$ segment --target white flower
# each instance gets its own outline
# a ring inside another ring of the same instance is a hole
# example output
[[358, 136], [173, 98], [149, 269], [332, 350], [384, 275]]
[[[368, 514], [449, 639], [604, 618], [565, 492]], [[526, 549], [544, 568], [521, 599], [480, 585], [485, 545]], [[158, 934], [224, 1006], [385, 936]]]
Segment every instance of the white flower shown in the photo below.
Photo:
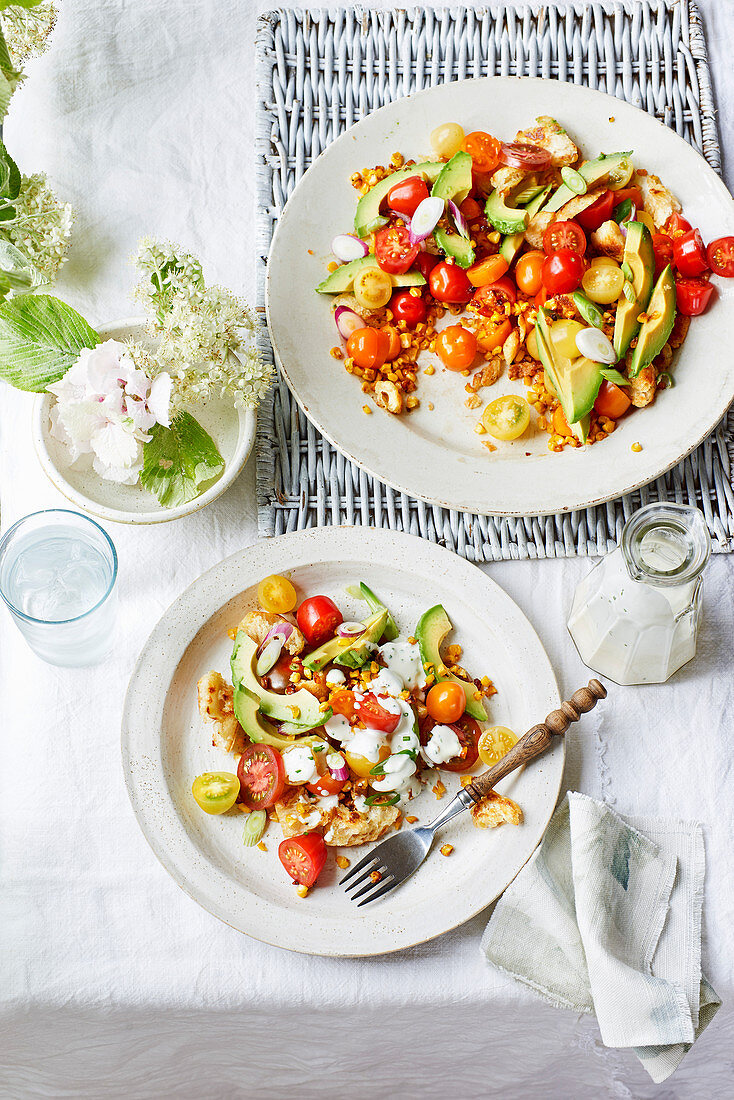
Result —
[[60, 381], [48, 387], [57, 399], [51, 411], [51, 434], [67, 446], [72, 463], [83, 455], [93, 455], [92, 466], [103, 479], [135, 485], [143, 465], [143, 445], [150, 440], [150, 431], [155, 424], [170, 425], [171, 377], [161, 374], [153, 383], [144, 371], [136, 367], [123, 344], [110, 339], [92, 349], [83, 349], [78, 359]]

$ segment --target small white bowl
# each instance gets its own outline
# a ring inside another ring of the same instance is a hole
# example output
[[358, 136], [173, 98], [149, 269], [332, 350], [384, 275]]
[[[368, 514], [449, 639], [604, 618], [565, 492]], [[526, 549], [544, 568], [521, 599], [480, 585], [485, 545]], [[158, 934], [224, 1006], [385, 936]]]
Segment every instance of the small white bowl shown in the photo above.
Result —
[[[155, 497], [140, 485], [122, 485], [102, 479], [90, 468], [81, 462], [72, 465], [65, 446], [50, 435], [50, 411], [55, 398], [46, 392], [36, 399], [33, 414], [33, 441], [41, 465], [51, 481], [68, 500], [87, 513], [104, 520], [132, 524], [147, 524], [170, 521], [192, 513], [206, 506], [221, 495], [235, 480], [247, 462], [254, 444], [256, 428], [256, 411], [249, 409], [235, 409], [230, 401], [214, 398], [190, 411], [212, 437], [225, 461], [224, 473], [205, 492], [187, 504], [172, 508], [165, 508], [159, 505]], [[134, 318], [113, 322], [98, 329], [102, 339], [122, 339], [140, 336], [144, 326], [143, 318]]]

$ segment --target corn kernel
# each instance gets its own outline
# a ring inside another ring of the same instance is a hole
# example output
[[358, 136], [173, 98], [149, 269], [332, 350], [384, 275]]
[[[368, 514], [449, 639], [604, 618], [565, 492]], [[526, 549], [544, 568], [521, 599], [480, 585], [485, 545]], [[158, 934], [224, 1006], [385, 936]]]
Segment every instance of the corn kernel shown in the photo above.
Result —
[[261, 841], [257, 846], [259, 850], [264, 851], [262, 852], [267, 852], [267, 847], [264, 842]]
[[444, 856], [449, 856], [453, 853], [454, 849], [453, 845], [447, 843], [447, 844], [442, 845], [440, 849], [440, 853]]
[[432, 365], [428, 365], [424, 371], [424, 375], [431, 376], [435, 374], [435, 367]]
[[406, 815], [405, 819], [407, 823], [411, 824], [415, 824], [418, 820], [418, 817], [414, 815]]
[[634, 452], [638, 453], [642, 451], [642, 445], [638, 442], [632, 443], [631, 450]]
[[296, 888], [296, 892], [299, 897], [304, 898], [308, 896], [309, 890], [308, 886], [302, 885], [298, 885]]
[[344, 856], [340, 855], [336, 857], [336, 862], [338, 867], [343, 870], [347, 869], [350, 865], [349, 859]]
[[362, 407], [364, 413], [368, 415], [372, 415], [372, 410], [370, 406], [366, 404]]

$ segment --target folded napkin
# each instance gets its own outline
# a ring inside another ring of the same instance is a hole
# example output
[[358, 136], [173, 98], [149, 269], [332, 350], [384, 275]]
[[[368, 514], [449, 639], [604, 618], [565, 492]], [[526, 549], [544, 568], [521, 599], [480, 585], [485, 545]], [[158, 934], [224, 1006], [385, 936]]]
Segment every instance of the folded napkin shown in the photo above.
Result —
[[701, 916], [705, 864], [702, 831], [699, 823], [622, 818], [603, 803], [571, 791], [553, 816], [538, 852], [501, 897], [486, 928], [481, 947], [488, 960], [560, 1007], [596, 1014], [604, 1044], [609, 1047], [631, 1047], [655, 1082], [665, 1081], [718, 1010], [721, 1001], [701, 973]]

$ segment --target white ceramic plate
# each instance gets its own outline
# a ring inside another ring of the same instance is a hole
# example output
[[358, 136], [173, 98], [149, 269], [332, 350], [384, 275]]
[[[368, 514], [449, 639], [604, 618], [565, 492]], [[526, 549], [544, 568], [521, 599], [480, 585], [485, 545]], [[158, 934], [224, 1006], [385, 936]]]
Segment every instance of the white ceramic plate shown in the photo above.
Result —
[[[50, 394], [42, 394], [35, 401], [33, 416], [33, 440], [40, 463], [51, 481], [67, 499], [84, 511], [103, 520], [132, 524], [148, 524], [173, 520], [199, 510], [220, 496], [235, 480], [248, 460], [254, 444], [256, 429], [256, 412], [250, 409], [235, 409], [230, 401], [214, 397], [191, 412], [214, 440], [225, 462], [225, 468], [219, 479], [193, 501], [174, 508], [165, 508], [158, 503], [155, 497], [140, 485], [123, 485], [101, 479], [90, 467], [79, 462], [70, 464], [66, 447], [50, 435], [50, 411], [55, 398]], [[138, 318], [113, 322], [98, 329], [102, 339], [124, 339], [142, 332], [143, 322]]]
[[[305, 531], [262, 542], [223, 561], [200, 578], [169, 608], [149, 638], [132, 676], [124, 708], [122, 742], [123, 765], [131, 801], [141, 827], [156, 855], [182, 888], [205, 909], [241, 931], [281, 947], [322, 955], [372, 955], [400, 949], [436, 936], [464, 922], [495, 899], [519, 871], [540, 840], [555, 805], [563, 771], [564, 745], [560, 742], [535, 763], [506, 779], [499, 789], [521, 803], [526, 819], [520, 827], [503, 826], [491, 831], [475, 829], [467, 812], [443, 829], [442, 839], [456, 846], [450, 859], [435, 852], [410, 881], [374, 905], [357, 910], [337, 885], [338, 872], [332, 853], [317, 886], [305, 900], [299, 898], [276, 858], [281, 829], [271, 824], [265, 837], [268, 852], [242, 847], [242, 815], [205, 816], [189, 793], [195, 775], [214, 768], [232, 770], [232, 757], [212, 747], [210, 736], [197, 711], [196, 679], [212, 668], [228, 673], [231, 642], [225, 632], [256, 604], [256, 584], [266, 574], [288, 572], [302, 596], [322, 592], [337, 600], [346, 617], [363, 616], [366, 606], [346, 596], [345, 587], [363, 578], [389, 604], [401, 628], [409, 633], [426, 607], [441, 601], [455, 624], [455, 640], [464, 646], [466, 665], [478, 675], [490, 674], [499, 691], [490, 704], [490, 719], [523, 733], [558, 704], [557, 688], [549, 661], [531, 625], [505, 593], [474, 566], [418, 538], [382, 530], [340, 527]], [[430, 820], [446, 802], [438, 803], [429, 789], [410, 805], [422, 821]], [[458, 787], [458, 776], [446, 778], [450, 798]], [[353, 861], [366, 854], [366, 846], [347, 851]]]
[[[430, 153], [429, 134], [442, 121], [458, 121], [467, 130], [486, 129], [509, 141], [539, 114], [552, 114], [568, 129], [588, 158], [604, 152], [634, 149], [636, 164], [658, 174], [683, 203], [685, 215], [708, 239], [734, 233], [734, 202], [719, 178], [690, 145], [653, 117], [603, 93], [557, 81], [522, 78], [491, 78], [445, 84], [399, 100], [367, 116], [327, 148], [302, 179], [281, 216], [270, 253], [265, 302], [273, 347], [287, 383], [306, 414], [334, 445], [368, 472], [408, 494], [443, 506], [486, 514], [538, 514], [564, 512], [615, 498], [653, 479], [678, 462], [712, 431], [734, 396], [734, 360], [729, 349], [734, 280], [717, 280], [719, 298], [702, 318], [695, 319], [675, 370], [675, 384], [650, 407], [623, 420], [612, 438], [602, 444], [553, 454], [547, 450], [547, 435], [532, 428], [526, 436], [489, 454], [472, 430], [479, 414], [464, 407], [464, 379], [443, 369], [438, 359], [426, 356], [438, 369], [433, 377], [420, 376], [418, 411], [396, 418], [377, 410], [367, 418], [358, 384], [328, 352], [339, 341], [331, 315], [331, 297], [315, 294], [314, 287], [323, 279], [334, 234], [351, 230], [357, 196], [348, 180], [354, 171], [387, 162], [394, 150], [419, 160]], [[504, 378], [481, 396], [486, 400], [525, 388]], [[642, 452], [631, 452], [633, 442], [641, 442]]]

